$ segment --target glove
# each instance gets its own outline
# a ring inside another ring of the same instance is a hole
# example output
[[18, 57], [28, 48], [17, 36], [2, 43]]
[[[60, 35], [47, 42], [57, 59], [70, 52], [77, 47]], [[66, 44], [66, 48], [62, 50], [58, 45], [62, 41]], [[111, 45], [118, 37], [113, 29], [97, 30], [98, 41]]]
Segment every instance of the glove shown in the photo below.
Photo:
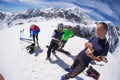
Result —
[[32, 37], [32, 34], [30, 34], [30, 37]]

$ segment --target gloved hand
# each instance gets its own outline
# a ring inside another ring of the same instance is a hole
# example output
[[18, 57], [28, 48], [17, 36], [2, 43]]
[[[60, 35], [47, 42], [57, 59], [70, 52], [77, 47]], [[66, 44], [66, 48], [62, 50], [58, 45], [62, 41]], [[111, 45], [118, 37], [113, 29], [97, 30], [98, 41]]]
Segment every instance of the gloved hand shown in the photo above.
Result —
[[32, 37], [32, 34], [30, 34], [30, 37]]
[[30, 30], [30, 37], [34, 36], [33, 35], [33, 30]]

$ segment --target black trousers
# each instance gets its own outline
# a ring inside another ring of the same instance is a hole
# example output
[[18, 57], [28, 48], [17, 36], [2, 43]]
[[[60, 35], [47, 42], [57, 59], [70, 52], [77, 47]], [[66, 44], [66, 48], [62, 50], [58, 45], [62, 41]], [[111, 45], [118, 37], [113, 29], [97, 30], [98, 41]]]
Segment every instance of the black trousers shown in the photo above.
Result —
[[[33, 41], [35, 44], [35, 40], [37, 40], [38, 43], [38, 35], [34, 35], [33, 33]], [[35, 39], [35, 38], [36, 38], [36, 39]]]
[[65, 77], [66, 79], [73, 78], [75, 77], [83, 71], [84, 71], [87, 66], [88, 68], [88, 64], [85, 60], [84, 56], [80, 53], [79, 53], [75, 60], [74, 61], [74, 62], [71, 67], [72, 70], [73, 71], [65, 75]]
[[51, 55], [51, 51], [53, 51], [53, 52], [58, 48], [58, 44], [55, 40], [51, 40], [50, 45], [47, 52], [47, 57], [48, 59]]
[[59, 46], [61, 49], [64, 47], [67, 41], [62, 40]]

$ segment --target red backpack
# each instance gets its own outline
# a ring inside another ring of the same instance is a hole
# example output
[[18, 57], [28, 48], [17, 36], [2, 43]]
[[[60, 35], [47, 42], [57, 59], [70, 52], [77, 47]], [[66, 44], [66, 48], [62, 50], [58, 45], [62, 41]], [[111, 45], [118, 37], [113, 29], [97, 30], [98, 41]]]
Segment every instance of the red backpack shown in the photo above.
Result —
[[90, 66], [86, 72], [87, 74], [87, 76], [89, 76], [95, 79], [96, 80], [98, 80], [100, 75], [101, 74], [97, 71], [91, 66]]

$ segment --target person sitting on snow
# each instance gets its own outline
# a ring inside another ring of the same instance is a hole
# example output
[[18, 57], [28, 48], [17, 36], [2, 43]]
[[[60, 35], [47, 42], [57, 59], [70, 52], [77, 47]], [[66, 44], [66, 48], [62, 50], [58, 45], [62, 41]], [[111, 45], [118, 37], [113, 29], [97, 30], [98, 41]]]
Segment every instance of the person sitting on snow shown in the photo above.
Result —
[[[34, 37], [33, 38], [34, 45], [36, 43], [38, 43], [38, 35], [40, 31], [40, 28], [36, 25], [34, 24], [30, 26], [30, 37]], [[36, 39], [35, 40], [35, 38], [36, 38]]]
[[61, 77], [61, 80], [66, 80], [70, 78], [74, 78], [75, 77], [86, 69], [87, 66], [88, 68], [88, 65], [92, 60], [97, 61], [103, 61], [107, 55], [109, 48], [109, 44], [107, 40], [105, 35], [106, 35], [108, 29], [106, 24], [104, 22], [100, 22], [97, 26], [97, 36], [93, 36], [89, 41], [85, 43], [85, 49], [83, 50], [79, 53], [74, 61], [74, 62], [70, 68], [66, 68], [66, 69], [69, 73], [66, 74]]

